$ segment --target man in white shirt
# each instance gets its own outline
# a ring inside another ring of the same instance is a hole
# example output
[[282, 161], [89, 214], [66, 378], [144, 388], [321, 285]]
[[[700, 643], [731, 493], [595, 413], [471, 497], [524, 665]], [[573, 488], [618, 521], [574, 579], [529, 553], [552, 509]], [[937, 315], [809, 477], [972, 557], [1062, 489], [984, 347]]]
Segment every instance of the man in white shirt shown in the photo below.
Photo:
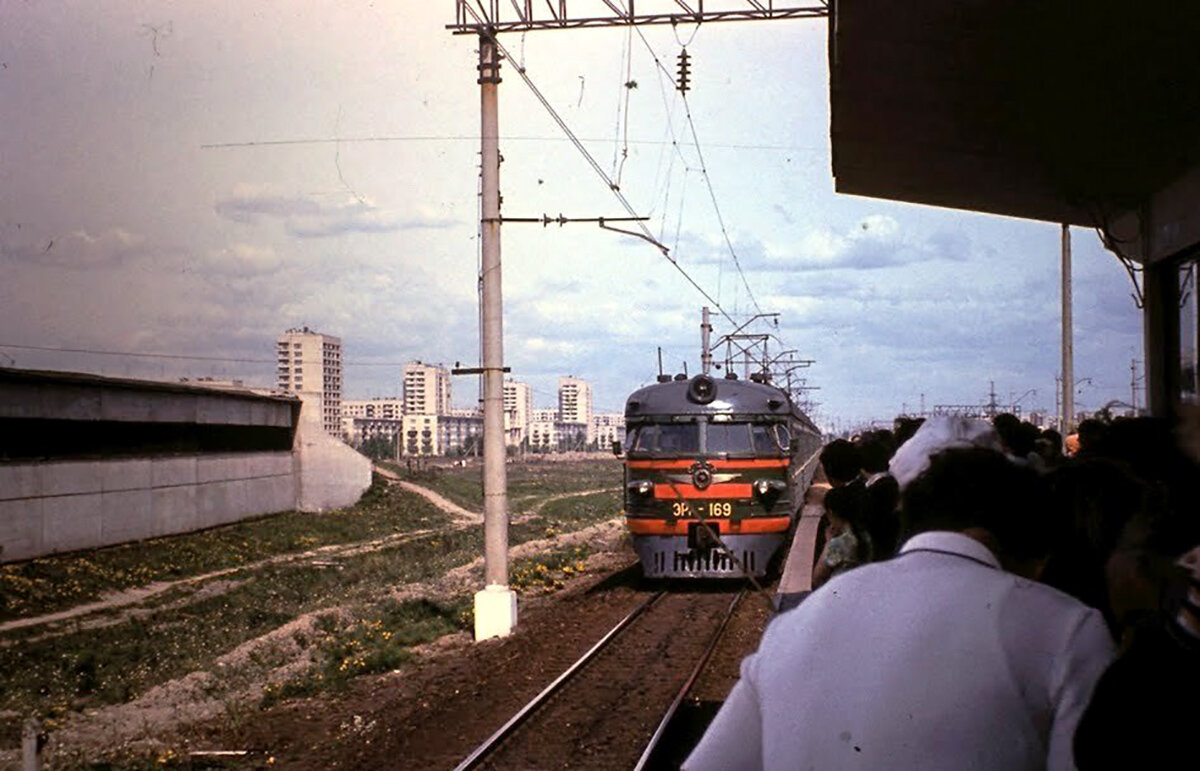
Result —
[[1073, 769], [1071, 745], [1075, 728], [1096, 681], [1113, 657], [1113, 643], [1100, 614], [1062, 593], [1021, 576], [1034, 573], [1044, 550], [1044, 493], [1035, 472], [1015, 466], [996, 451], [976, 448], [941, 451], [902, 494], [905, 531], [913, 534], [893, 560], [866, 565], [840, 575], [770, 625], [757, 652], [743, 662], [741, 679], [684, 767], [688, 771], [744, 769], [994, 771]]

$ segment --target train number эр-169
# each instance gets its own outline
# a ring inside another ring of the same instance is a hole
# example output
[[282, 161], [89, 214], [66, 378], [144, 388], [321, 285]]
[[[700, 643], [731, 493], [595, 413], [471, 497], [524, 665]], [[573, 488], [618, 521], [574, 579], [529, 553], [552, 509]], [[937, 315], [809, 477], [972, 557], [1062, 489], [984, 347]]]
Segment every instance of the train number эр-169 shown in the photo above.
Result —
[[672, 515], [677, 518], [686, 518], [690, 517], [705, 518], [709, 517], [718, 518], [731, 518], [733, 511], [733, 503], [726, 501], [722, 501], [699, 503], [686, 503], [682, 501], [675, 501], [672, 505]]

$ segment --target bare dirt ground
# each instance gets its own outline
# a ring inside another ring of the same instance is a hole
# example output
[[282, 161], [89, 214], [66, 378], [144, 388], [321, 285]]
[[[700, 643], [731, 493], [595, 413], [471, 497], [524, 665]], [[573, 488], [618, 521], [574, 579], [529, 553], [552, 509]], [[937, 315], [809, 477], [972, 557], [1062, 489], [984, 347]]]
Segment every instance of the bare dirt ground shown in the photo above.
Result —
[[234, 727], [215, 721], [198, 726], [188, 739], [192, 747], [247, 749], [276, 768], [303, 769], [452, 768], [481, 741], [566, 668], [641, 599], [635, 581], [627, 572], [608, 590], [592, 591], [599, 577], [632, 563], [632, 556], [609, 553], [591, 558], [588, 573], [554, 596], [522, 600], [518, 630], [511, 637], [474, 644], [467, 634], [454, 635], [426, 648], [418, 661], [386, 675], [359, 678], [344, 693], [287, 702], [254, 714]]
[[[592, 557], [588, 574], [557, 594], [522, 602], [519, 629], [509, 638], [474, 644], [464, 633], [428, 646], [419, 661], [386, 675], [360, 678], [344, 693], [291, 701], [251, 715], [234, 727], [216, 720], [198, 725], [189, 736], [189, 746], [248, 752], [244, 768], [270, 762], [271, 767], [315, 771], [319, 769], [453, 768], [596, 642], [598, 638], [660, 585], [643, 580], [631, 554], [612, 552]], [[744, 601], [689, 703], [699, 708], [706, 724], [736, 681], [741, 658], [754, 649], [771, 614], [766, 599], [753, 594]], [[589, 769], [628, 768], [624, 761], [614, 766], [614, 758], [637, 758], [660, 713], [644, 718], [644, 724], [605, 738], [605, 749], [559, 749], [536, 761], [526, 752], [517, 760], [489, 760], [485, 768], [556, 768]], [[611, 680], [601, 682], [606, 712], [631, 712], [645, 707], [651, 696], [669, 701], [672, 687], [661, 674], [613, 691]], [[595, 702], [567, 704], [568, 710], [587, 725], [598, 721]], [[684, 674], [695, 655], [658, 662]], [[678, 638], [682, 627], [675, 625], [667, 633]], [[688, 603], [686, 587], [676, 600]], [[626, 669], [648, 670], [625, 661]], [[686, 739], [690, 748], [698, 733]]]

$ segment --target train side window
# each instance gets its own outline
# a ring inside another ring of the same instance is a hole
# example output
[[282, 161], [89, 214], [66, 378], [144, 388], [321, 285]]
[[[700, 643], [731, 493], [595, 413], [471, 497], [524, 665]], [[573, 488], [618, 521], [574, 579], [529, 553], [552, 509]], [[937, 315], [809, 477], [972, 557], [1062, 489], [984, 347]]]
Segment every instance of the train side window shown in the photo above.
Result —
[[636, 430], [636, 434], [631, 441], [631, 446], [633, 451], [652, 451], [657, 447], [658, 441], [658, 425], [643, 425]]
[[753, 440], [755, 454], [766, 454], [777, 453], [780, 449], [776, 442], [771, 436], [770, 427], [766, 425], [753, 425], [751, 429]]
[[774, 424], [772, 431], [772, 436], [776, 447], [785, 452], [790, 450], [791, 446], [791, 436], [790, 431], [786, 425], [782, 424]]
[[640, 428], [630, 427], [627, 431], [622, 444], [622, 452], [627, 453], [635, 446]]

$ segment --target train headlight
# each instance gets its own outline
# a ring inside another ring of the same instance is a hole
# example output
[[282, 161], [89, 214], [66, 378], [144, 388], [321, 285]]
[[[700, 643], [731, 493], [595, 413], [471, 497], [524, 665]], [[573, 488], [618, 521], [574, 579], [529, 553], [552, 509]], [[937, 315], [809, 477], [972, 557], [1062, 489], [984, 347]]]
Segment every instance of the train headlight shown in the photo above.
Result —
[[783, 481], [775, 480], [760, 479], [753, 482], [753, 487], [756, 493], [760, 496], [765, 497], [772, 493], [777, 494], [782, 492], [786, 489], [786, 485]]
[[694, 403], [703, 405], [708, 404], [714, 400], [716, 396], [716, 382], [708, 375], [701, 374], [693, 378], [688, 386], [686, 394], [688, 399]]
[[629, 491], [638, 495], [646, 496], [651, 494], [654, 489], [654, 484], [649, 480], [639, 480], [641, 481], [631, 482], [627, 486]]

